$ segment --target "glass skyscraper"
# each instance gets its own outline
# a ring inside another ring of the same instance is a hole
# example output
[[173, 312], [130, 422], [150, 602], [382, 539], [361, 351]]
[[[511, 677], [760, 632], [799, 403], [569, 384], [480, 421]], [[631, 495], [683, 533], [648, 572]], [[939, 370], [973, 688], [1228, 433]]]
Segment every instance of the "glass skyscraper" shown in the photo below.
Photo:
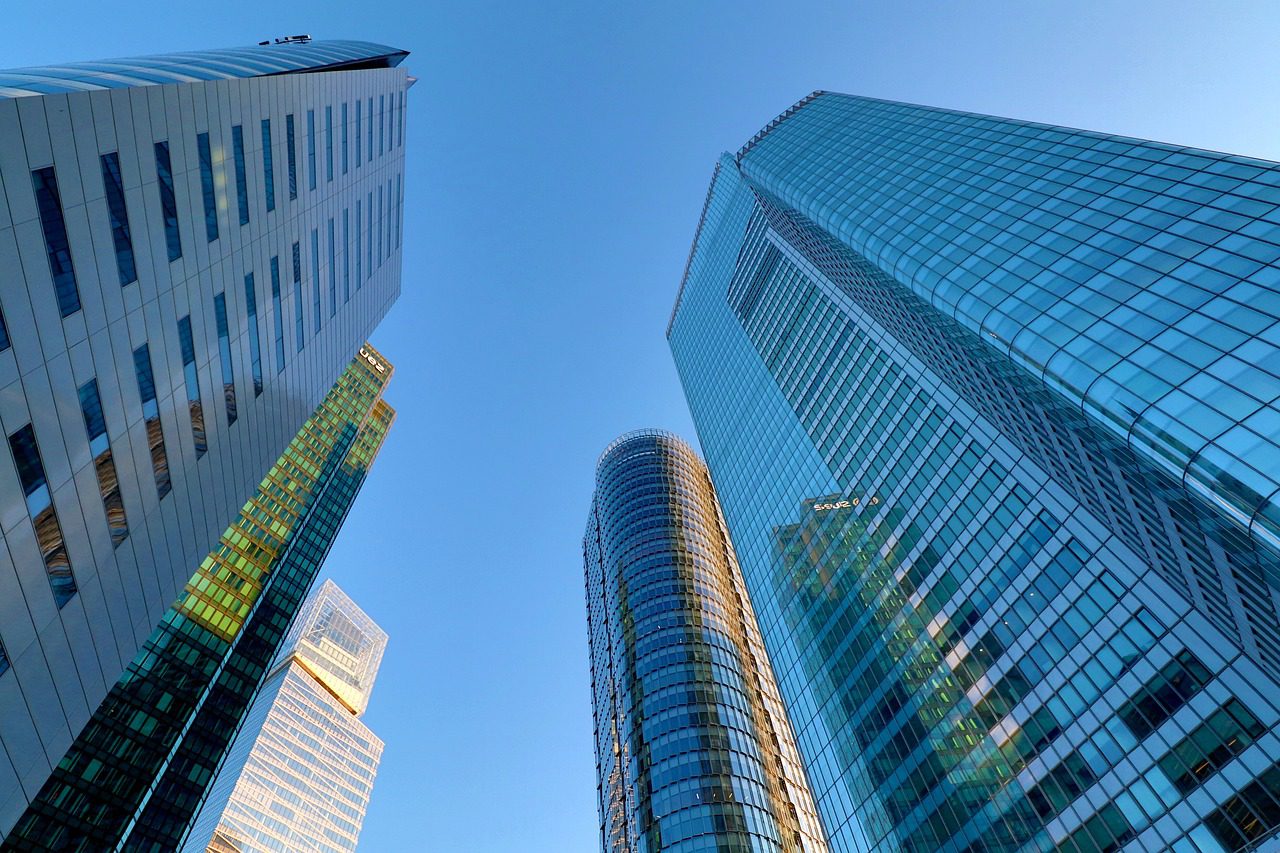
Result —
[[[306, 422], [186, 586], [184, 594], [169, 611], [93, 715], [4, 842], [4, 850], [174, 850], [183, 842], [298, 610], [324, 560], [395, 417], [381, 397], [393, 370], [378, 352], [363, 346], [313, 415]], [[324, 655], [312, 654], [317, 670]]]
[[1280, 165], [1153, 142], [818, 91], [795, 105], [717, 166], [667, 334], [832, 849], [843, 851], [1120, 850], [1230, 851], [1262, 848], [1280, 828], [1280, 550], [1280, 409]]
[[[296, 39], [276, 44], [0, 71], [0, 416], [5, 442], [0, 443], [0, 837], [9, 832], [163, 618], [203, 562], [321, 403], [399, 293], [405, 106], [410, 79], [400, 66], [406, 52], [374, 43]], [[222, 613], [206, 627], [215, 634], [233, 635], [248, 613]]]
[[355, 850], [383, 747], [382, 741], [359, 720], [367, 704], [388, 637], [333, 581], [326, 581], [304, 606], [281, 651], [282, 657], [255, 701], [183, 849], [190, 851], [234, 851], [238, 853]]
[[625, 434], [608, 446], [597, 463], [596, 488], [583, 545], [594, 713], [602, 853], [695, 853], [824, 853], [828, 850], [733, 551], [705, 465], [679, 437], [654, 429]]

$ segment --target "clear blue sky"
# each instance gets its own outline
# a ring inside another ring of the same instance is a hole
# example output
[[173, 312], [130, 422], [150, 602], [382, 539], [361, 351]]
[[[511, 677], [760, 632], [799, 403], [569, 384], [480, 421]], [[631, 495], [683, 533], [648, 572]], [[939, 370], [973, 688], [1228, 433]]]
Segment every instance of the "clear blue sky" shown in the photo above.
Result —
[[410, 95], [403, 296], [372, 340], [398, 367], [389, 397], [400, 415], [326, 570], [390, 633], [390, 644], [366, 720], [388, 744], [362, 840], [363, 850], [561, 853], [596, 849], [595, 787], [580, 547], [596, 455], [617, 433], [640, 426], [662, 426], [694, 437], [663, 334], [716, 155], [737, 147], [792, 102], [818, 88], [1012, 116], [1279, 159], [1280, 6], [1266, 2], [882, 2], [878, 3], [578, 2], [438, 3], [409, 0], [202, 3], [63, 0], [6, 7], [0, 65], [13, 66], [240, 44], [297, 32], [380, 41], [413, 51], [407, 65], [420, 80]]

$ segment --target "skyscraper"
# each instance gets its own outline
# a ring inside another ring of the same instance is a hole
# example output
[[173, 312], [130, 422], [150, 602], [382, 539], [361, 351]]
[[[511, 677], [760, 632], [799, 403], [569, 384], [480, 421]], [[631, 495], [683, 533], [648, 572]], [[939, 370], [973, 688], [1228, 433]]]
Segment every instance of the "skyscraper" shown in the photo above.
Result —
[[296, 614], [348, 512], [395, 416], [381, 397], [392, 367], [373, 349], [365, 345], [296, 436], [186, 586], [184, 594], [169, 611], [92, 716], [5, 841], [4, 850], [176, 849], [183, 842]]
[[355, 851], [384, 743], [358, 719], [366, 707], [387, 640], [386, 634], [330, 579], [305, 604], [282, 649], [282, 656], [254, 703], [187, 841], [186, 850], [280, 851], [315, 850]]
[[645, 430], [624, 434], [607, 447], [597, 463], [596, 488], [583, 545], [594, 710], [601, 845], [603, 853], [720, 850], [750, 852], [825, 853], [827, 849], [746, 592], [705, 465], [681, 439], [661, 431]]
[[287, 43], [0, 72], [0, 424], [7, 438], [0, 469], [0, 835], [9, 830], [187, 583], [398, 295], [406, 78], [402, 51], [370, 43], [291, 40]]
[[835, 850], [1240, 850], [1272, 837], [1280, 823], [1280, 642], [1277, 501], [1280, 459], [1280, 164], [1103, 134], [821, 92], [799, 102], [717, 166], [667, 334], [822, 817]]

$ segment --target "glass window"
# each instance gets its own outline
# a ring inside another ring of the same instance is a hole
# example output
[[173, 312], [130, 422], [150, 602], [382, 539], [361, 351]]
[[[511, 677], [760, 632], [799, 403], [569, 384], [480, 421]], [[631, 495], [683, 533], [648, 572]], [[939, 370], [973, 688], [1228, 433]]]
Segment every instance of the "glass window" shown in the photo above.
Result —
[[404, 121], [405, 99], [405, 93], [402, 91], [398, 94], [399, 104], [397, 115], [398, 129], [397, 127], [398, 146], [402, 146], [404, 137]]
[[288, 179], [289, 196], [291, 200], [297, 200], [296, 140], [294, 115], [289, 113], [286, 117], [287, 155]]
[[367, 157], [371, 162], [373, 158], [374, 142], [374, 100], [371, 95], [367, 100], [368, 115], [367, 140]]
[[159, 498], [164, 498], [171, 490], [171, 482], [161, 420], [159, 414], [153, 373], [148, 344], [143, 344], [133, 352], [135, 369], [148, 443], [153, 465], [153, 471]]
[[374, 268], [373, 260], [374, 244], [374, 213], [373, 194], [371, 190], [367, 195], [366, 203], [367, 217], [367, 233], [366, 258], [367, 262], [366, 277], [371, 279]]
[[10, 339], [7, 332], [7, 328], [2, 313], [0, 313], [0, 351], [8, 349], [11, 345]]
[[219, 293], [214, 297], [215, 316], [227, 419], [228, 427], [237, 421], [237, 407], [232, 356], [230, 345], [228, 320], [225, 297], [225, 293]]
[[[159, 195], [169, 261], [174, 261], [182, 257], [182, 251], [173, 176], [168, 141], [154, 143], [154, 151], [156, 163]], [[208, 212], [206, 208], [206, 224], [208, 221]]]
[[203, 412], [190, 314], [179, 320], [178, 325], [184, 380], [195, 451], [197, 458], [202, 457], [207, 450], [207, 436]]
[[377, 189], [377, 257], [378, 267], [381, 267], [383, 260], [384, 210], [384, 197], [383, 188], [380, 183]]
[[211, 242], [219, 238], [215, 189], [212, 167], [212, 157], [208, 133], [199, 133], [197, 137], [197, 143], [207, 240]]
[[10, 667], [9, 661], [2, 643], [0, 645], [0, 675], [3, 675]]
[[249, 204], [247, 192], [247, 179], [244, 143], [242, 125], [235, 125], [232, 129], [233, 152], [239, 221], [242, 226], [249, 223]]
[[326, 181], [330, 183], [333, 179], [334, 169], [334, 147], [333, 124], [332, 106], [328, 104], [325, 108], [326, 163]]
[[53, 504], [32, 426], [28, 424], [9, 436], [9, 445], [34, 529], [56, 606], [60, 609], [76, 594], [77, 588], [60, 526]]
[[396, 186], [395, 228], [395, 248], [399, 249], [401, 245], [402, 223], [403, 211], [402, 180], [400, 175], [396, 175]]
[[350, 301], [350, 250], [349, 209], [344, 207], [343, 212], [342, 242], [343, 248], [343, 288], [344, 304]]
[[262, 119], [261, 128], [263, 151], [264, 187], [266, 203], [266, 208], [268, 212], [274, 211], [275, 206], [274, 178], [271, 123], [269, 119]]
[[386, 124], [385, 95], [379, 95], [378, 126], [378, 153], [380, 157], [384, 152], [385, 128]]
[[355, 102], [355, 119], [354, 142], [354, 157], [357, 168], [361, 162], [361, 136], [362, 114], [362, 101], [357, 98]]
[[121, 173], [118, 152], [111, 152], [100, 157], [101, 168], [118, 274], [121, 287], [138, 280]]
[[314, 110], [307, 110], [307, 145], [308, 167], [308, 185], [310, 190], [315, 190], [317, 181], [315, 114]]
[[295, 241], [292, 245], [292, 269], [294, 286], [295, 306], [295, 325], [296, 347], [297, 351], [302, 351], [304, 344], [304, 314], [300, 262], [300, 245]]
[[311, 253], [313, 288], [313, 300], [315, 332], [318, 333], [322, 324], [320, 276], [319, 263], [319, 238], [317, 229], [311, 229]]
[[271, 285], [272, 303], [274, 320], [275, 348], [277, 363], [277, 373], [281, 372], [285, 364], [285, 353], [283, 331], [283, 317], [278, 256], [273, 256], [270, 261]]
[[94, 466], [113, 546], [117, 546], [128, 537], [128, 526], [117, 474], [107, 432], [99, 391], [96, 379], [92, 379], [77, 389]]
[[255, 397], [261, 395], [263, 388], [263, 374], [261, 362], [259, 330], [258, 326], [256, 304], [256, 289], [254, 273], [250, 272], [245, 277], [244, 281], [248, 319], [248, 330], [251, 361], [251, 371]]
[[61, 316], [65, 318], [80, 310], [80, 300], [55, 170], [53, 166], [33, 171], [32, 176], [34, 190], [46, 247], [47, 257]]
[[330, 318], [334, 317], [336, 313], [337, 298], [335, 228], [335, 221], [331, 216], [328, 220], [328, 244], [330, 307]]
[[393, 204], [392, 181], [389, 179], [387, 183], [386, 194], [386, 257], [389, 258], [391, 254], [393, 241]]
[[341, 126], [341, 162], [342, 174], [348, 174], [348, 105], [344, 102], [341, 106], [340, 124]]
[[362, 249], [362, 235], [361, 218], [362, 214], [361, 201], [357, 198], [355, 213], [355, 245], [354, 249], [355, 261], [355, 271], [356, 287], [358, 291], [362, 285], [361, 269]]

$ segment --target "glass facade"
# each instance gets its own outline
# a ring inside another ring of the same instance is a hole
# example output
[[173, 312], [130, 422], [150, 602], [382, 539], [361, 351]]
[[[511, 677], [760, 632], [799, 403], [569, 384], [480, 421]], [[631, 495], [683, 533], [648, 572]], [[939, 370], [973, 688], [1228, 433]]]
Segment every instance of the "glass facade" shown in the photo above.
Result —
[[601, 847], [605, 853], [828, 851], [740, 573], [705, 465], [682, 440], [666, 432], [643, 430], [621, 436], [604, 451], [597, 465], [596, 488], [583, 545], [593, 692]]
[[1273, 837], [1279, 823], [1280, 628], [1273, 510], [1280, 430], [1273, 351], [1280, 352], [1280, 165], [1096, 133], [819, 92], [787, 111], [717, 168], [667, 334], [831, 845], [836, 850], [1241, 850]]
[[187, 585], [183, 595], [151, 635], [5, 841], [7, 850], [175, 850], [185, 837], [234, 738], [383, 441], [395, 414], [380, 398], [393, 371], [381, 355], [367, 345], [361, 349], [270, 471]]
[[183, 849], [196, 853], [210, 849], [232, 849], [243, 853], [288, 853], [299, 850], [354, 851], [369, 802], [383, 744], [359, 719], [367, 704], [388, 636], [331, 581], [326, 581], [304, 606], [283, 647], [280, 658], [261, 695], [255, 701]]

